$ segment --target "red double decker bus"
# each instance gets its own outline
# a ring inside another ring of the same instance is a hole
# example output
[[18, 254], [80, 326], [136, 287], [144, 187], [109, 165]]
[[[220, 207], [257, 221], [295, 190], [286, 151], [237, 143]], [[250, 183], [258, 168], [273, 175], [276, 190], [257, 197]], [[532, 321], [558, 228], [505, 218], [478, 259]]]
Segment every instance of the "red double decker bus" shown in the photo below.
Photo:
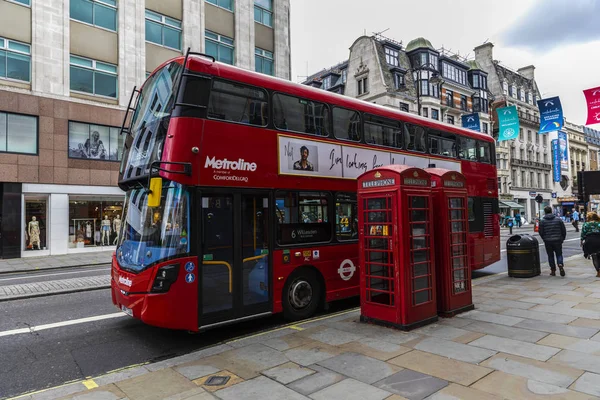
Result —
[[212, 57], [188, 51], [187, 55], [168, 61], [156, 69], [147, 79], [140, 91], [134, 90], [121, 131], [126, 137], [118, 185], [126, 192], [119, 243], [112, 264], [112, 301], [118, 308], [150, 325], [195, 331], [232, 322], [282, 312], [290, 320], [307, 318], [327, 302], [359, 295], [356, 178], [365, 171], [387, 164], [405, 164], [424, 168], [432, 166], [460, 171], [468, 178], [471, 263], [476, 270], [500, 259], [497, 188], [494, 140], [488, 136], [388, 108], [215, 62]]

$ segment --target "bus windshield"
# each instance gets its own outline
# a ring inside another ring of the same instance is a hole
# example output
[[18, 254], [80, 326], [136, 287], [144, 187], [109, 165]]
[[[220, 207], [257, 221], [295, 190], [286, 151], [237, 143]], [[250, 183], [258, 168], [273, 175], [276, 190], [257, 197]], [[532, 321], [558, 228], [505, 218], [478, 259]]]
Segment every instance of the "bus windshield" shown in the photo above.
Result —
[[163, 185], [161, 201], [159, 207], [153, 208], [147, 206], [147, 194], [144, 188], [132, 189], [127, 193], [124, 204], [122, 228], [120, 234], [120, 245], [116, 251], [118, 262], [122, 267], [135, 271], [141, 271], [151, 264], [164, 259], [180, 256], [189, 252], [188, 224], [189, 216], [189, 200], [187, 190], [180, 184], [168, 181]]
[[174, 62], [167, 65], [149, 77], [140, 94], [136, 108], [132, 118], [131, 129], [131, 135], [126, 142], [124, 150], [123, 162], [121, 172], [123, 181], [149, 174], [150, 163], [160, 160], [164, 141], [168, 127], [175, 99], [174, 98], [182, 67], [179, 63]]

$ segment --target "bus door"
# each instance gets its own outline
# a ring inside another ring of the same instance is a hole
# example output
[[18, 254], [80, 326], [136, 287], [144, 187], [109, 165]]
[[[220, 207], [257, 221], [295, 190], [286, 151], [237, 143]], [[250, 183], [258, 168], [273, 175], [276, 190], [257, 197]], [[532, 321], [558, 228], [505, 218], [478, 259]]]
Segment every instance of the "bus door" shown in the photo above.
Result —
[[211, 325], [271, 312], [271, 284], [270, 280], [271, 256], [271, 239], [269, 227], [269, 192], [251, 191], [224, 192], [203, 190], [200, 195], [199, 211], [200, 225], [198, 240], [199, 256], [202, 261], [199, 275], [199, 314], [200, 328]]

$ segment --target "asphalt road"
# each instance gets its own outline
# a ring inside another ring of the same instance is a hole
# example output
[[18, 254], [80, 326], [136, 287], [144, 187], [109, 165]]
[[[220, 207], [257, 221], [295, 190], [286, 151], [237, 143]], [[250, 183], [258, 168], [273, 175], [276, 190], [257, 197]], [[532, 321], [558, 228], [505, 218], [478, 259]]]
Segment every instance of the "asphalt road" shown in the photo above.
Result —
[[[226, 327], [192, 335], [185, 332], [165, 330], [148, 326], [119, 312], [111, 303], [109, 289], [4, 302], [0, 304], [0, 399], [59, 385], [69, 381], [100, 375], [109, 371], [140, 363], [165, 359], [188, 353], [219, 342], [279, 326], [286, 323], [280, 315], [238, 324], [234, 328]], [[45, 280], [101, 275], [109, 272], [107, 267], [90, 267], [60, 271], [38, 272], [27, 274], [12, 274], [0, 276], [0, 285], [37, 282]], [[571, 228], [564, 246], [564, 257], [580, 254], [578, 235]], [[502, 260], [487, 268], [474, 272], [474, 278], [506, 271], [506, 252], [502, 251]], [[358, 299], [332, 303], [329, 313], [359, 306]], [[506, 241], [510, 235], [503, 230], [501, 244], [504, 251]], [[515, 230], [514, 234], [527, 233], [537, 235], [530, 229]], [[547, 261], [544, 247], [540, 246], [542, 263]], [[49, 328], [44, 324], [57, 324]], [[30, 327], [43, 328], [32, 331]]]
[[[501, 260], [481, 270], [474, 271], [472, 275], [474, 279], [507, 271], [506, 252], [506, 242], [511, 236], [507, 228], [501, 231]], [[567, 224], [567, 237], [563, 245], [563, 257], [566, 258], [576, 255], [583, 254], [580, 245], [580, 233], [575, 231], [573, 227], [569, 224]], [[547, 262], [548, 259], [543, 242], [539, 236], [539, 234], [534, 232], [532, 227], [526, 227], [528, 228], [513, 229], [513, 235], [521, 234], [523, 233], [531, 235], [539, 241], [540, 247], [540, 259], [542, 264]], [[565, 264], [565, 268], [568, 274], [568, 260]], [[550, 272], [542, 270], [542, 274]]]

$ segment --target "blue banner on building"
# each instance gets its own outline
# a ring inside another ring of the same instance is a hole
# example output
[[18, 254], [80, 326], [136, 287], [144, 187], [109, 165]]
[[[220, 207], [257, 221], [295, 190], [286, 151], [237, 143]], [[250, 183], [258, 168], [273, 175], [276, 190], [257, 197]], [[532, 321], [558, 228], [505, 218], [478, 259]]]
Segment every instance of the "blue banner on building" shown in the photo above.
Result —
[[558, 134], [559, 148], [561, 171], [569, 171], [568, 145], [567, 133], [563, 131], [559, 131]]
[[553, 182], [560, 182], [561, 176], [561, 166], [560, 153], [559, 140], [555, 138], [552, 142], [552, 156], [553, 178]]
[[538, 106], [540, 113], [540, 127], [539, 134], [560, 130], [563, 126], [564, 121], [561, 103], [558, 96], [551, 98], [538, 100]]
[[506, 107], [497, 109], [497, 113], [499, 122], [499, 134], [498, 141], [511, 140], [518, 138], [520, 125], [516, 106], [510, 106]]
[[471, 113], [473, 114], [463, 115], [462, 118], [462, 124], [463, 128], [465, 128], [480, 132], [480, 123], [479, 114], [477, 113]]

